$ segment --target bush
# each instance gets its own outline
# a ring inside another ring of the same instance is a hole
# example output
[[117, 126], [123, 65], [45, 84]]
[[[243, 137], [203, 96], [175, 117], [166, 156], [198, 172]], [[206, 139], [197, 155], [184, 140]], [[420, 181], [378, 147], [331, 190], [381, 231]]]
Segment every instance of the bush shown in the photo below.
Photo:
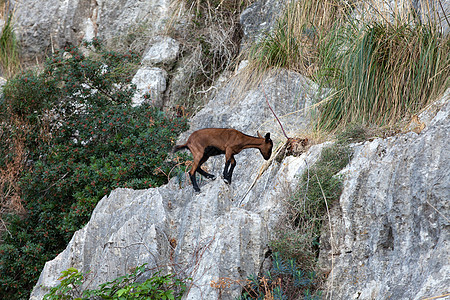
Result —
[[282, 222], [282, 225], [276, 233], [276, 238], [271, 241], [271, 245], [274, 250], [280, 252], [283, 257], [294, 258], [299, 264], [301, 268], [308, 270], [314, 269], [319, 249], [319, 243], [323, 218], [327, 212], [327, 207], [339, 200], [342, 190], [342, 181], [340, 177], [335, 175], [340, 171], [348, 164], [351, 158], [352, 152], [346, 141], [339, 138], [337, 143], [322, 150], [321, 156], [317, 162], [306, 171], [303, 175], [298, 189], [288, 202], [289, 212], [286, 220]]
[[276, 252], [272, 254], [273, 263], [271, 269], [261, 276], [257, 276], [253, 274], [248, 277], [248, 285], [244, 287], [243, 294], [236, 300], [267, 299], [275, 299], [279, 300], [296, 299], [300, 299], [302, 298], [306, 300], [320, 299], [320, 295], [315, 296], [311, 295], [311, 289], [315, 285], [316, 276], [314, 272], [305, 272], [297, 267], [294, 259], [290, 259], [286, 260], [281, 257], [280, 253]]
[[171, 274], [165, 275], [160, 275], [158, 271], [145, 281], [140, 280], [146, 273], [145, 264], [136, 268], [133, 273], [118, 277], [112, 281], [100, 285], [98, 289], [89, 289], [83, 286], [88, 280], [89, 274], [80, 273], [77, 269], [73, 268], [63, 271], [60, 279], [61, 283], [57, 286], [51, 289], [49, 293], [44, 296], [44, 300], [99, 299], [109, 299], [126, 300], [130, 299], [155, 300], [161, 299], [166, 300], [171, 300], [180, 299], [186, 288], [186, 284]]
[[[122, 54], [105, 51], [99, 41], [85, 44], [93, 53], [86, 57], [77, 47], [70, 47], [48, 60], [42, 73], [28, 72], [22, 73], [10, 80], [5, 88], [3, 102], [1, 106], [2, 131], [13, 134], [26, 127], [28, 133], [23, 143], [27, 153], [22, 163], [26, 166], [17, 178], [26, 215], [11, 214], [3, 217], [8, 224], [8, 230], [3, 236], [3, 243], [0, 247], [0, 294], [9, 299], [19, 299], [28, 298], [29, 293], [36, 281], [45, 262], [52, 259], [64, 249], [74, 232], [86, 223], [99, 200], [115, 188], [124, 187], [140, 189], [158, 186], [168, 181], [167, 175], [175, 163], [165, 160], [178, 134], [186, 129], [186, 119], [170, 119], [162, 112], [147, 105], [133, 107], [129, 104], [136, 88], [129, 84], [134, 73], [134, 65], [140, 58], [132, 53]], [[15, 155], [15, 148], [0, 140], [0, 168], [7, 167]]]

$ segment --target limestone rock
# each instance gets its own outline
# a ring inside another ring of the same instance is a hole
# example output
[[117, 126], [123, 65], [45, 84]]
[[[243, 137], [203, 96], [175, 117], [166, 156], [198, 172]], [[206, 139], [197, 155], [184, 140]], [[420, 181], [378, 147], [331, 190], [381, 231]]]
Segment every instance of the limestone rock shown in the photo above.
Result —
[[147, 65], [163, 64], [168, 65], [174, 63], [179, 53], [180, 49], [180, 43], [173, 39], [169, 37], [165, 36], [160, 36], [149, 44], [151, 45], [148, 51], [144, 55], [142, 59], [142, 64]]
[[45, 0], [43, 1], [11, 1], [10, 7], [14, 14], [14, 26], [17, 35], [20, 41], [23, 58], [27, 61], [36, 62], [36, 58], [42, 59], [44, 53], [51, 53], [52, 50], [62, 48], [68, 44], [73, 44], [77, 45], [85, 35], [84, 26], [89, 18], [92, 17], [91, 13], [95, 8], [95, 4], [90, 1], [84, 0], [80, 0], [68, 1], [70, 0], [54, 1]]
[[[283, 212], [283, 201], [297, 185], [298, 179], [308, 165], [312, 165], [318, 159], [323, 145], [316, 145], [299, 157], [288, 157], [266, 162], [256, 149], [245, 150], [236, 156], [237, 164], [231, 185], [227, 185], [219, 178], [214, 181], [200, 180], [201, 193], [195, 194], [187, 176], [175, 177], [167, 185], [157, 188], [135, 191], [127, 189], [117, 189], [99, 202], [88, 224], [76, 233], [67, 247], [58, 257], [46, 264], [30, 299], [42, 299], [46, 289], [40, 286], [50, 287], [56, 285], [61, 271], [73, 266], [84, 272], [91, 270], [95, 275], [89, 283], [92, 288], [128, 271], [133, 267], [145, 263], [150, 267], [160, 266], [171, 272], [193, 278], [193, 283], [183, 299], [218, 299], [221, 292], [221, 299], [233, 299], [240, 294], [242, 282], [248, 275], [259, 272], [268, 248], [270, 234]], [[229, 114], [240, 111], [237, 102], [226, 102], [224, 96], [228, 93], [222, 90], [223, 94], [214, 101], [225, 101], [208, 104], [206, 111], [216, 105], [221, 104], [213, 119], [228, 122], [211, 124], [238, 128], [249, 133], [258, 127], [265, 131], [270, 131], [271, 114], [261, 107], [245, 114], [242, 107], [239, 114], [244, 116], [234, 118]], [[288, 71], [282, 78], [282, 82], [303, 83], [300, 87], [284, 91], [284, 96], [294, 100], [300, 89], [308, 87], [306, 79], [297, 74]], [[220, 175], [224, 165], [224, 157], [220, 156], [211, 159], [207, 167], [209, 172]], [[210, 282], [229, 277], [233, 282], [231, 287], [222, 292], [212, 286]], [[251, 108], [251, 103], [264, 107], [264, 98], [246, 95], [242, 104]], [[277, 79], [266, 78], [266, 87], [268, 95], [278, 95]], [[297, 108], [302, 99], [274, 106], [292, 111]], [[202, 118], [198, 117], [191, 122], [194, 128], [201, 127]], [[292, 122], [297, 122], [296, 116], [292, 113]], [[289, 123], [290, 119], [286, 117], [285, 122]]]
[[328, 299], [422, 299], [446, 294], [450, 285], [450, 201], [450, 149], [447, 144], [450, 133], [450, 102], [448, 101], [424, 130], [419, 134], [412, 132], [385, 139], [377, 139], [355, 147], [355, 155], [348, 167], [342, 172], [345, 176], [344, 189], [340, 201], [331, 214], [332, 235], [328, 232], [322, 236], [321, 262], [331, 272], [327, 282]]
[[[167, 85], [167, 73], [164, 69], [153, 67], [143, 66], [138, 70], [133, 79], [132, 83], [136, 85], [137, 91], [133, 97], [132, 101], [134, 105], [139, 105], [145, 101], [149, 101], [155, 105], [155, 106], [162, 107], [163, 101], [163, 93], [165, 92]], [[146, 100], [144, 97], [145, 94], [150, 94], [150, 99]]]
[[244, 33], [244, 37], [242, 43], [244, 47], [252, 42], [256, 41], [263, 37], [268, 33], [276, 26], [277, 20], [288, 2], [284, 0], [260, 0], [255, 2], [243, 11], [240, 17], [240, 21]]
[[293, 137], [304, 133], [310, 121], [310, 110], [314, 97], [317, 97], [317, 85], [303, 76], [295, 72], [285, 70], [281, 70], [277, 75], [266, 75], [257, 86], [246, 91], [241, 90], [239, 84], [241, 80], [239, 75], [230, 79], [223, 89], [219, 90], [214, 98], [198, 113], [192, 119], [189, 132], [180, 137], [184, 140], [190, 132], [203, 128], [214, 127], [221, 128], [230, 126], [251, 135], [256, 135], [256, 131], [271, 133], [272, 139], [281, 140], [285, 139], [280, 126], [267, 104], [267, 100], [282, 124], [288, 136]]
[[171, 14], [170, 1], [166, 0], [121, 0], [113, 1], [99, 0], [95, 1], [85, 0], [63, 0], [59, 1], [43, 0], [21, 1], [13, 0], [9, 6], [14, 15], [14, 21], [16, 32], [22, 47], [23, 58], [28, 61], [36, 62], [36, 58], [41, 58], [55, 49], [62, 48], [68, 44], [78, 45], [82, 39], [91, 39], [95, 36], [110, 42], [115, 38], [135, 32], [137, 27], [144, 28], [149, 36], [161, 34], [164, 30], [164, 26]]

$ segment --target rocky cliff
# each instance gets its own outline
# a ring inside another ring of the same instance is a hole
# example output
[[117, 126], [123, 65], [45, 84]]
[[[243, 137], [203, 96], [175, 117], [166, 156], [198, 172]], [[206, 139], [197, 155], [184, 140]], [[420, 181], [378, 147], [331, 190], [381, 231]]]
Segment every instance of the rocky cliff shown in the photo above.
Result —
[[[94, 272], [91, 287], [116, 277], [143, 263], [194, 278], [184, 299], [232, 299], [240, 294], [242, 282], [249, 274], [259, 272], [265, 268], [265, 259], [272, 230], [284, 213], [283, 202], [298, 185], [298, 177], [317, 160], [324, 145], [315, 145], [298, 157], [276, 156], [267, 163], [256, 150], [246, 150], [236, 157], [237, 163], [232, 185], [226, 185], [220, 179], [200, 182], [201, 194], [194, 194], [187, 177], [174, 178], [164, 187], [137, 191], [125, 189], [116, 190], [100, 201], [88, 224], [74, 235], [66, 250], [46, 265], [30, 299], [42, 299], [47, 287], [56, 285], [61, 271], [71, 267]], [[449, 149], [448, 145], [450, 104], [448, 90], [442, 102], [420, 117], [426, 128], [384, 139], [378, 139], [353, 146], [355, 153], [349, 165], [343, 172], [344, 190], [340, 201], [332, 208], [321, 239], [320, 263], [323, 270], [329, 274], [324, 290], [324, 299], [423, 299], [450, 294]], [[15, 13], [16, 28], [27, 60], [31, 61], [67, 44], [77, 44], [84, 38], [101, 37], [111, 40], [139, 28], [147, 28], [140, 46], [145, 50], [141, 68], [133, 81], [141, 91], [134, 103], [139, 104], [142, 93], [151, 92], [156, 105], [163, 106], [169, 87], [181, 86], [189, 72], [183, 69], [188, 58], [181, 58], [180, 41], [164, 35], [164, 26], [173, 15], [173, 8], [168, 1], [142, 1], [128, 0], [112, 1], [65, 0], [61, 1], [10, 1], [9, 6]], [[244, 93], [235, 93], [242, 79], [238, 75], [214, 87], [218, 90], [208, 104], [191, 119], [191, 130], [180, 137], [181, 142], [194, 130], [205, 127], [233, 127], [249, 134], [270, 132], [278, 147], [284, 142], [284, 137], [265, 101], [269, 101], [285, 126], [289, 136], [301, 135], [308, 130], [309, 110], [317, 93], [316, 85], [295, 72], [282, 71], [265, 77], [258, 86]], [[240, 17], [246, 43], [250, 43], [274, 25], [274, 18], [286, 1], [256, 1]], [[206, 168], [218, 176], [223, 168], [223, 156], [209, 160]], [[234, 283], [229, 289], [219, 290], [209, 284], [221, 278], [228, 278]], [[441, 14], [448, 9], [449, 1], [440, 1], [436, 9]]]
[[[257, 150], [249, 149], [236, 156], [237, 163], [232, 184], [227, 186], [221, 179], [200, 182], [201, 193], [195, 194], [187, 178], [174, 178], [165, 187], [136, 191], [125, 189], [116, 190], [98, 204], [88, 224], [75, 234], [65, 251], [46, 264], [30, 299], [41, 299], [45, 292], [45, 287], [54, 286], [61, 271], [72, 266], [83, 271], [93, 271], [95, 275], [90, 285], [94, 286], [122, 274], [139, 264], [148, 263], [150, 267], [160, 267], [193, 278], [193, 284], [183, 299], [219, 299], [233, 299], [239, 295], [244, 281], [248, 275], [258, 272], [263, 267], [271, 232], [283, 212], [283, 201], [297, 185], [298, 179], [308, 165], [312, 165], [318, 159], [322, 145], [317, 145], [297, 158], [292, 156], [266, 162]], [[272, 132], [277, 147], [282, 141], [282, 136], [275, 131], [275, 121], [267, 107], [260, 87], [249, 91], [240, 99], [231, 99], [229, 93], [237, 82], [231, 81], [191, 122], [192, 130], [206, 125], [214, 127], [230, 126], [250, 134], [258, 129]], [[288, 134], [300, 133], [309, 116], [299, 109], [309, 105], [314, 94], [314, 85], [300, 75], [292, 72], [283, 72], [277, 76], [265, 78], [262, 83], [267, 95], [279, 99], [296, 99], [296, 101], [278, 101], [274, 108], [281, 114], [298, 110], [299, 112], [283, 119], [287, 126]], [[224, 162], [222, 156], [209, 160], [206, 168], [217, 175], [221, 174]], [[229, 278], [236, 283], [222, 292], [209, 284], [222, 278]], [[246, 107], [247, 114], [237, 113]]]
[[410, 132], [385, 139], [378, 139], [354, 147], [355, 155], [346, 169], [341, 172], [345, 175], [344, 189], [338, 205], [334, 207], [331, 216], [331, 223], [324, 226], [326, 233], [322, 235], [321, 265], [328, 268], [330, 275], [327, 282], [327, 292], [329, 299], [423, 299], [444, 295], [449, 296], [450, 280], [450, 150], [448, 140], [450, 132], [450, 89], [437, 106], [442, 107], [435, 117], [431, 118], [430, 112], [437, 108], [433, 108], [421, 115], [421, 119], [427, 123], [427, 127], [419, 133]]

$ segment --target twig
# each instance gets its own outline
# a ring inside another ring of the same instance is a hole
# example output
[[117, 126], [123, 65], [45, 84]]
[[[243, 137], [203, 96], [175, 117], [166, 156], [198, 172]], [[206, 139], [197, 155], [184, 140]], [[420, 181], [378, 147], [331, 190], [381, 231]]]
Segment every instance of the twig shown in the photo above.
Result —
[[241, 206], [242, 201], [243, 201], [250, 191], [253, 188], [257, 181], [265, 171], [271, 164], [274, 159], [278, 156], [279, 152], [283, 149], [287, 142], [284, 143], [284, 144], [277, 149], [276, 148], [275, 152], [267, 162], [263, 163], [258, 174], [255, 178], [253, 182], [242, 197], [240, 201], [239, 202], [238, 206]]
[[446, 11], [443, 6], [441, 2], [441, 0], [438, 0], [438, 2], [441, 8], [444, 13], [444, 17], [448, 25], [450, 26], [450, 23], [448, 17], [447, 19], [447, 14], [444, 12]]
[[3, 218], [0, 218], [0, 222], [1, 220], [3, 227], [4, 225], [5, 230], [7, 231], [11, 238], [13, 238], [12, 234], [11, 233], [8, 229], [8, 228], [3, 220]]
[[425, 300], [429, 300], [441, 298], [448, 296], [450, 296], [450, 293], [446, 293], [448, 294], [445, 294], [437, 296], [426, 298], [422, 299]]
[[426, 202], [439, 214], [448, 222], [450, 222], [449, 218], [448, 218], [442, 213], [437, 209], [427, 200]]
[[[334, 254], [333, 247], [333, 236], [331, 224], [331, 219], [328, 206], [326, 197], [323, 190], [317, 174], [315, 174], [316, 178], [322, 193], [324, 199], [327, 212], [327, 214], [329, 222], [330, 238], [331, 254], [331, 271], [330, 275], [331, 277], [331, 281], [330, 298], [328, 299], [333, 299], [332, 294], [333, 296], [333, 282], [334, 278], [333, 274], [334, 264], [334, 257], [333, 252]], [[328, 290], [327, 293], [328, 295]]]
[[46, 192], [48, 191], [60, 181], [66, 177], [69, 173], [68, 171], [67, 173], [65, 173], [62, 177], [52, 184], [46, 189], [41, 192]]
[[269, 102], [266, 94], [264, 89], [263, 87], [263, 92], [267, 103], [269, 107], [269, 108], [275, 117], [279, 124], [285, 137], [289, 140], [290, 138], [287, 136], [285, 131], [280, 121], [270, 105], [270, 103]]

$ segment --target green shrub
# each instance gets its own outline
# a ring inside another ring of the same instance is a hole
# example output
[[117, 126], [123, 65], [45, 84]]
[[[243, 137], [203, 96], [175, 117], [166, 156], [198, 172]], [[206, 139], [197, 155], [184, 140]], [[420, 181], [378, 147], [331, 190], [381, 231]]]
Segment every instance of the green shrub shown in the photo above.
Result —
[[158, 271], [148, 279], [142, 282], [141, 278], [145, 276], [146, 271], [145, 264], [136, 268], [133, 273], [118, 277], [112, 281], [99, 285], [98, 289], [89, 289], [82, 286], [89, 280], [89, 274], [80, 273], [77, 269], [73, 268], [63, 271], [60, 280], [61, 282], [57, 287], [51, 288], [49, 293], [44, 296], [44, 300], [100, 299], [132, 300], [136, 299], [149, 300], [171, 300], [180, 299], [186, 288], [185, 282], [178, 279], [173, 275], [161, 275]]
[[307, 300], [320, 299], [320, 295], [315, 296], [311, 295], [311, 290], [316, 282], [316, 274], [313, 272], [306, 272], [299, 268], [293, 259], [286, 260], [281, 257], [280, 253], [276, 252], [272, 254], [272, 264], [271, 269], [261, 276], [256, 276], [254, 273], [247, 277], [248, 284], [244, 287], [242, 295], [235, 300], [268, 299], [286, 300], [289, 299], [299, 299], [301, 298]]
[[[9, 299], [26, 299], [36, 281], [45, 262], [52, 259], [64, 249], [74, 232], [86, 223], [99, 200], [115, 188], [124, 187], [140, 189], [158, 186], [168, 181], [167, 175], [176, 163], [165, 160], [178, 134], [186, 129], [186, 120], [181, 118], [171, 119], [159, 110], [147, 105], [132, 107], [130, 103], [135, 89], [130, 83], [139, 57], [132, 53], [121, 54], [105, 51], [99, 41], [84, 44], [93, 52], [88, 57], [75, 47], [70, 47], [48, 60], [42, 73], [24, 72], [10, 80], [5, 88], [3, 101], [0, 107], [2, 131], [13, 134], [27, 128], [25, 139], [26, 156], [23, 162], [27, 167], [17, 178], [26, 215], [3, 215], [9, 230], [3, 234], [3, 242], [0, 246], [0, 294]], [[15, 148], [0, 140], [0, 167], [6, 167], [15, 154]]]
[[280, 252], [283, 257], [293, 258], [300, 264], [301, 268], [308, 270], [314, 270], [319, 249], [319, 241], [321, 232], [322, 222], [327, 213], [327, 205], [330, 206], [338, 200], [342, 191], [342, 179], [336, 174], [344, 168], [349, 162], [351, 158], [352, 152], [346, 141], [338, 140], [341, 141], [323, 149], [321, 156], [318, 161], [307, 170], [303, 175], [298, 189], [287, 203], [289, 207], [289, 213], [286, 220], [276, 233], [276, 238], [271, 241], [271, 245], [274, 250]]

